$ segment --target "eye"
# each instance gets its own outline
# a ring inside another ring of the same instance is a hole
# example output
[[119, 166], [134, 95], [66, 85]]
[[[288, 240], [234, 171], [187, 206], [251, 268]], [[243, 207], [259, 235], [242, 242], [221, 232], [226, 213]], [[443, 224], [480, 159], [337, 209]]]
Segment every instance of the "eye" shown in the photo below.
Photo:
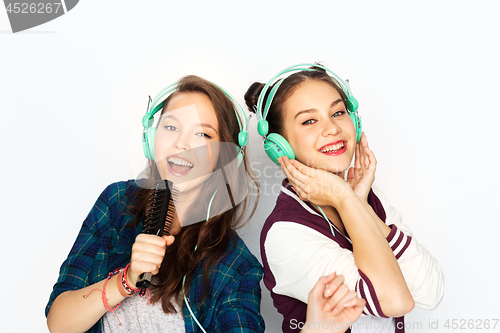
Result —
[[334, 117], [338, 117], [346, 113], [345, 111], [337, 111], [331, 116]]
[[195, 135], [202, 137], [204, 137], [208, 139], [212, 139], [212, 135], [211, 137], [209, 134], [202, 132], [198, 133]]
[[313, 124], [317, 121], [313, 119], [309, 119], [305, 121], [301, 124], [304, 125], [308, 125]]
[[165, 129], [169, 131], [177, 131], [177, 128], [175, 126], [171, 125], [168, 125], [164, 126]]

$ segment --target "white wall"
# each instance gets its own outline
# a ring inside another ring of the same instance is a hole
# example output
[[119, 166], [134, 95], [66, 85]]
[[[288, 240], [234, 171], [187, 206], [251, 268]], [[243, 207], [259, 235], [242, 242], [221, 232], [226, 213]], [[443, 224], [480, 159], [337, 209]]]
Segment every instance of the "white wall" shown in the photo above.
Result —
[[[264, 81], [286, 66], [302, 62], [322, 61], [350, 82], [358, 101], [368, 141], [379, 162], [376, 183], [399, 211], [416, 236], [440, 262], [446, 276], [446, 293], [439, 307], [431, 312], [416, 309], [406, 317], [411, 326], [423, 325], [407, 332], [454, 332], [443, 327], [447, 319], [479, 320], [499, 318], [497, 283], [500, 223], [498, 209], [500, 178], [498, 174], [499, 71], [498, 24], [496, 1], [419, 1], [412, 4], [395, 1], [313, 1], [303, 2], [231, 1], [86, 1], [63, 17], [23, 33], [11, 34], [6, 13], [0, 10], [0, 129], [2, 186], [0, 216], [3, 231], [0, 235], [1, 330], [5, 332], [46, 332], [44, 309], [60, 266], [69, 251], [82, 222], [100, 192], [111, 182], [132, 178], [145, 161], [140, 148], [141, 118], [147, 107], [147, 98], [183, 75], [196, 74], [223, 85], [242, 101], [245, 90], [253, 81]], [[241, 234], [257, 256], [260, 228], [274, 204], [275, 196], [269, 189], [261, 201], [257, 215]], [[263, 311], [269, 332], [278, 332], [281, 320], [264, 288]], [[260, 168], [271, 165], [262, 152], [252, 119], [251, 153]], [[430, 330], [427, 325], [438, 320], [439, 330]], [[279, 178], [264, 179], [270, 185], [279, 183]]]

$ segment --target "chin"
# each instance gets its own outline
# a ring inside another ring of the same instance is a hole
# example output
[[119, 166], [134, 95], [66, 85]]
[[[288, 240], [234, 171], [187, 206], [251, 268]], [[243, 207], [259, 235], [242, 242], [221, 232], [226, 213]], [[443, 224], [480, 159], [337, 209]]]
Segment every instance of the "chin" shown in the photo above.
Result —
[[331, 167], [326, 170], [328, 171], [336, 174], [343, 173], [348, 169], [344, 167]]
[[329, 158], [325, 160], [322, 156], [320, 158], [312, 159], [301, 159], [297, 157], [297, 160], [306, 165], [312, 168], [323, 170], [334, 173], [343, 173], [348, 169], [350, 165], [350, 161], [332, 160]]

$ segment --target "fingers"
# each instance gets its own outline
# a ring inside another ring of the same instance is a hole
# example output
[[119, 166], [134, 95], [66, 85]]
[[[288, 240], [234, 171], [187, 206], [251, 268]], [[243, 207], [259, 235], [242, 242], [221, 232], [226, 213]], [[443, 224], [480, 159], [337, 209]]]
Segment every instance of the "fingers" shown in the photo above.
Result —
[[[348, 286], [342, 285], [348, 290], [344, 293], [339, 293], [338, 298], [339, 296], [339, 300], [334, 304], [336, 304], [331, 313], [334, 316], [339, 314], [347, 307], [349, 307], [345, 305], [350, 303], [349, 302], [356, 298], [357, 298], [357, 293], [354, 291], [349, 291], [347, 287]], [[339, 291], [343, 291], [344, 288], [339, 288]], [[336, 296], [338, 295], [333, 295]]]
[[347, 179], [350, 184], [353, 180], [354, 176], [354, 168], [352, 167], [348, 169]]
[[289, 169], [293, 174], [295, 178], [303, 183], [307, 182], [308, 181], [313, 177], [318, 176], [319, 169], [317, 169], [309, 167], [302, 163], [297, 160], [291, 160], [286, 157], [283, 157], [282, 160], [284, 163]]
[[293, 160], [289, 160], [287, 159], [299, 172], [307, 177], [303, 179], [307, 179], [311, 177], [315, 177], [320, 175], [321, 169], [313, 168], [310, 167], [306, 165], [295, 159]]
[[367, 167], [368, 165], [368, 160], [365, 151], [365, 147], [367, 147], [367, 143], [365, 133], [364, 135], [364, 131], [361, 136], [360, 142], [358, 143], [360, 147], [360, 162], [362, 167]]
[[318, 281], [313, 288], [309, 294], [309, 298], [312, 298], [311, 297], [320, 299], [323, 297], [327, 287], [337, 276], [335, 272], [333, 272], [333, 273], [327, 276], [323, 276], [318, 279]]
[[142, 243], [154, 245], [161, 247], [165, 247], [166, 245], [166, 240], [163, 238], [155, 235], [145, 234], [140, 234], [135, 238], [135, 243]]
[[297, 169], [294, 165], [290, 163], [289, 159], [285, 157], [283, 157], [278, 159], [278, 160], [290, 183], [294, 186], [298, 188], [302, 188], [304, 181], [308, 178], [299, 171]]
[[[360, 298], [357, 297], [355, 293], [354, 297], [353, 297], [345, 302], [344, 307], [346, 308], [350, 308], [357, 307], [364, 308], [366, 302], [364, 299]], [[352, 292], [356, 293], [353, 291], [352, 291]]]
[[132, 248], [131, 261], [132, 270], [138, 273], [147, 272], [152, 272], [158, 268], [159, 268], [163, 260], [165, 253], [165, 249], [154, 245], [142, 243], [134, 243]]
[[357, 143], [355, 149], [355, 161], [354, 166], [358, 171], [361, 167], [361, 163], [360, 148], [360, 143]]
[[340, 275], [338, 275], [325, 287], [324, 291], [324, 295], [325, 297], [329, 297], [333, 295], [337, 290], [344, 282], [344, 276]]
[[365, 306], [366, 302], [364, 299], [359, 298], [355, 297], [346, 303], [343, 313], [349, 318], [350, 322], [355, 322], [360, 316]]
[[132, 281], [136, 281], [139, 275], [144, 272], [150, 272], [155, 276], [158, 272], [165, 255], [166, 246], [173, 243], [175, 237], [171, 236], [160, 237], [155, 235], [139, 234], [136, 239], [132, 247], [132, 251], [130, 264], [130, 268], [128, 273], [132, 280]]
[[338, 275], [325, 287], [323, 295], [325, 299], [325, 302], [323, 306], [323, 311], [327, 312], [333, 309], [338, 301], [343, 295], [345, 289], [346, 294], [348, 292], [348, 288], [344, 285], [343, 286], [344, 278], [342, 275]]
[[308, 201], [310, 200], [310, 196], [303, 190], [303, 187], [297, 187], [295, 184], [292, 188], [296, 193], [300, 199], [304, 201]]
[[169, 246], [173, 244], [175, 240], [175, 237], [173, 235], [165, 236], [167, 235], [161, 237], [166, 240], [166, 246]]
[[373, 153], [368, 147], [365, 147], [365, 153], [367, 156], [369, 163], [369, 167], [371, 168], [376, 167], [377, 163], [377, 161], [374, 154]]
[[344, 284], [342, 284], [338, 286], [338, 287], [335, 291], [331, 296], [326, 302], [323, 308], [323, 311], [332, 311], [332, 315], [336, 315], [340, 313], [344, 307], [344, 303], [339, 303], [349, 292], [349, 291], [348, 287]]
[[362, 137], [363, 147], [363, 151], [365, 167], [369, 171], [368, 173], [370, 177], [374, 177], [375, 171], [376, 171], [377, 161], [373, 152], [369, 149], [368, 144], [366, 137], [366, 136], [363, 132]]

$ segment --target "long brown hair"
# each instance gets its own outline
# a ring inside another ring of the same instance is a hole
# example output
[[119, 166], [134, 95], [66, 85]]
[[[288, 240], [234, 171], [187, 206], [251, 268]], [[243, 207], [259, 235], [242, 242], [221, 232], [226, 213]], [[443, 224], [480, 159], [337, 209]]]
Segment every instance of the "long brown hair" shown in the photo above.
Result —
[[[285, 78], [275, 94], [267, 115], [266, 119], [269, 125], [269, 133], [276, 133], [283, 136], [284, 130], [284, 115], [283, 104], [293, 93], [298, 86], [302, 83], [309, 80], [319, 80], [327, 83], [336, 89], [341, 96], [345, 105], [347, 99], [346, 95], [339, 85], [328, 74], [325, 70], [319, 67], [313, 66], [309, 70], [305, 70], [297, 72]], [[248, 89], [244, 96], [248, 110], [255, 113], [254, 106], [256, 106], [260, 94], [265, 84], [258, 82], [254, 82]], [[269, 93], [275, 85], [273, 84], [267, 91], [263, 101], [264, 106], [270, 94]]]
[[[168, 246], [159, 272], [153, 282], [151, 289], [153, 294], [151, 300], [154, 303], [161, 301], [164, 313], [175, 313], [173, 302], [178, 302], [188, 291], [196, 269], [203, 269], [203, 285], [202, 300], [209, 295], [210, 269], [217, 264], [228, 249], [231, 242], [236, 236], [235, 230], [249, 221], [256, 209], [259, 193], [259, 182], [251, 170], [245, 153], [243, 159], [246, 174], [250, 181], [244, 183], [250, 192], [245, 199], [234, 207], [216, 216], [211, 217], [208, 221], [203, 221], [182, 228], [175, 241], [172, 245]], [[220, 142], [226, 142], [237, 143], [240, 130], [232, 102], [224, 92], [212, 83], [194, 75], [184, 77], [179, 81], [177, 89], [165, 100], [162, 113], [166, 110], [169, 102], [174, 95], [185, 92], [197, 92], [205, 94], [211, 101], [215, 109], [219, 127]], [[131, 224], [137, 226], [143, 219], [150, 189], [140, 188], [131, 200], [135, 204], [129, 208], [130, 213], [135, 215]], [[220, 173], [214, 173], [209, 180], [202, 185], [200, 196], [212, 196], [217, 185], [226, 182], [216, 177], [221, 177]], [[215, 166], [225, 165], [234, 159], [237, 153], [235, 149], [233, 152], [221, 151]], [[192, 205], [188, 210], [198, 210], [204, 212], [208, 211], [208, 203], [202, 204], [197, 203]], [[231, 187], [237, 183], [237, 175], [229, 169], [227, 176]], [[222, 191], [218, 191], [213, 204], [220, 207], [224, 205]], [[148, 177], [154, 178], [155, 170], [155, 163], [148, 159]], [[183, 280], [185, 276], [185, 282], [183, 291]], [[248, 208], [253, 204], [249, 213]], [[237, 184], [241, 186], [241, 181]]]

